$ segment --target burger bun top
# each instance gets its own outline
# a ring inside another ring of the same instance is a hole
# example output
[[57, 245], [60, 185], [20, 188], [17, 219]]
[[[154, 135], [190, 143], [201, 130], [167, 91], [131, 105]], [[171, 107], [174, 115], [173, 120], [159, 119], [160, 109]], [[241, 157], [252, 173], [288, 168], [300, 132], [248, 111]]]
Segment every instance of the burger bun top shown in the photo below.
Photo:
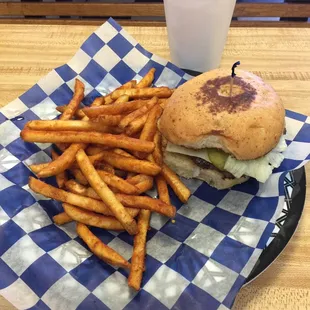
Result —
[[249, 72], [241, 70], [236, 70], [237, 75], [234, 79], [233, 92], [230, 98], [230, 87], [231, 79], [229, 70], [216, 69], [192, 79], [178, 88], [168, 100], [168, 103], [159, 121], [159, 129], [166, 139], [174, 144], [194, 149], [209, 148], [218, 148], [240, 160], [247, 160], [256, 159], [266, 154], [276, 146], [285, 128], [285, 111], [280, 98], [271, 86], [267, 84], [259, 77]]

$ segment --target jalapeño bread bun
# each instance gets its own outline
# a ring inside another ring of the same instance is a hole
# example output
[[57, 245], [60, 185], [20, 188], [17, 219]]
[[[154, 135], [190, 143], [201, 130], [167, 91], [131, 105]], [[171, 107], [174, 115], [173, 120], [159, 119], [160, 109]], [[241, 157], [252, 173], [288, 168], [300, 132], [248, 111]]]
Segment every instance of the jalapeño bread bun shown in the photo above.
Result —
[[237, 70], [233, 88], [232, 97], [230, 97], [230, 74], [229, 70], [217, 69], [201, 75], [187, 82], [178, 88], [169, 99], [168, 103], [159, 121], [159, 128], [164, 137], [171, 143], [193, 149], [212, 148], [220, 149], [240, 160], [247, 160], [256, 159], [268, 153], [277, 145], [285, 127], [285, 111], [280, 99], [272, 87], [264, 82], [261, 78], [249, 72]]

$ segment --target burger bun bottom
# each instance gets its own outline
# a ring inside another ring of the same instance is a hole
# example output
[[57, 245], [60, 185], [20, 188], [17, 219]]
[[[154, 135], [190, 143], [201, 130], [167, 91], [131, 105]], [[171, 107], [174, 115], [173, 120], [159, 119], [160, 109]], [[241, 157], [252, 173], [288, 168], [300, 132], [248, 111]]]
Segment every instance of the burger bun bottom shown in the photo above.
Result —
[[231, 179], [223, 177], [223, 174], [216, 170], [208, 169], [203, 169], [198, 166], [191, 160], [189, 156], [169, 152], [165, 151], [164, 154], [164, 162], [175, 172], [180, 176], [190, 179], [190, 178], [194, 178], [202, 180], [209, 184], [211, 186], [220, 190], [230, 188], [234, 186], [245, 182], [250, 178], [245, 176], [244, 177]]

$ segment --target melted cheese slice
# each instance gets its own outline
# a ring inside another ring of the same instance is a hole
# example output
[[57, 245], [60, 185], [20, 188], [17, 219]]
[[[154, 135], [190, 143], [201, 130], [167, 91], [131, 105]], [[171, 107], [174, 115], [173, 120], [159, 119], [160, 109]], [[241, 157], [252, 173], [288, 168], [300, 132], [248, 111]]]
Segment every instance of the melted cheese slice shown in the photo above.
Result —
[[[279, 167], [281, 163], [284, 159], [283, 153], [287, 147], [284, 137], [285, 136], [281, 136], [280, 140], [277, 146], [270, 152], [264, 156], [259, 158], [255, 160], [243, 160], [245, 161], [238, 160], [231, 156], [227, 158], [224, 169], [229, 172], [237, 178], [239, 178], [244, 175], [252, 177], [263, 183], [266, 182], [272, 173], [272, 170]], [[198, 157], [207, 161], [211, 163], [208, 154], [207, 148], [198, 150], [190, 149], [180, 146], [168, 142], [167, 148], [166, 149], [168, 152], [182, 154], [195, 157]]]
[[173, 153], [176, 153], [191, 156], [200, 158], [205, 160], [206, 161], [211, 162], [209, 158], [207, 148], [201, 149], [191, 149], [181, 146], [173, 144], [169, 142], [168, 143], [166, 149], [166, 151]]

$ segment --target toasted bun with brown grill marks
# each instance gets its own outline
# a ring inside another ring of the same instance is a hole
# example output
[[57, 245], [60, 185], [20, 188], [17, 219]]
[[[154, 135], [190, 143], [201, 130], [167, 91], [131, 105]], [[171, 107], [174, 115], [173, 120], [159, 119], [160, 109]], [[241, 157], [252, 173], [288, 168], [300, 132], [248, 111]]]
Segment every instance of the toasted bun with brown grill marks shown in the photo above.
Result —
[[230, 99], [230, 74], [229, 70], [217, 69], [201, 75], [187, 82], [177, 89], [170, 98], [159, 122], [159, 128], [166, 139], [172, 143], [193, 149], [210, 148], [218, 148], [240, 160], [256, 159], [266, 154], [276, 146], [284, 130], [285, 122], [285, 111], [280, 99], [272, 87], [264, 82], [261, 78], [249, 72], [237, 70], [232, 95]]

